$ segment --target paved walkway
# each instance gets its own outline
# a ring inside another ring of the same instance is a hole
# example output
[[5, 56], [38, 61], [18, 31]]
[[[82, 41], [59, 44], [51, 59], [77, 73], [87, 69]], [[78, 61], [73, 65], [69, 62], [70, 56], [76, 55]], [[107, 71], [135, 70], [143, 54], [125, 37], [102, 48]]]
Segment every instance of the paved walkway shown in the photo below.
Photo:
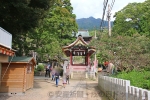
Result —
[[27, 90], [25, 94], [21, 95], [13, 95], [9, 96], [5, 95], [0, 95], [0, 100], [78, 100], [108, 100], [98, 88], [97, 83], [97, 81], [85, 80], [71, 80], [69, 85], [67, 84], [65, 88], [62, 85], [62, 80], [60, 79], [58, 88], [55, 86], [55, 82], [50, 80], [52, 79], [50, 78], [46, 78], [42, 76], [43, 77], [39, 76], [41, 77], [35, 77], [34, 82], [34, 88], [32, 89]]

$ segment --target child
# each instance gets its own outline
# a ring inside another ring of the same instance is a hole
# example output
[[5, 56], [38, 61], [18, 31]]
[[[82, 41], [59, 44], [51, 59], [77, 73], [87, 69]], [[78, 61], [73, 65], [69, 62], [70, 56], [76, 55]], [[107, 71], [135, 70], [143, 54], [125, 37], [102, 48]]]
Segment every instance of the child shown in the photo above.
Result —
[[66, 78], [66, 83], [70, 84], [69, 83], [69, 75], [67, 73]]
[[66, 73], [66, 83], [70, 84], [69, 83], [69, 78], [70, 72], [69, 68], [67, 68]]
[[56, 86], [57, 87], [58, 87], [59, 77], [59, 73], [57, 71], [55, 74]]
[[52, 81], [55, 81], [55, 69], [53, 67], [52, 74]]
[[62, 80], [63, 82], [63, 86], [65, 89], [66, 83], [66, 76], [64, 75]]

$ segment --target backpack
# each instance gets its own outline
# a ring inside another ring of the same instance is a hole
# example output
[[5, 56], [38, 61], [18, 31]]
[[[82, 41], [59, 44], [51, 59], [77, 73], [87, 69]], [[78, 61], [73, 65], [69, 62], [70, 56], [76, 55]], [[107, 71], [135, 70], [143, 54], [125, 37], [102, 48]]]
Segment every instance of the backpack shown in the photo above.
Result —
[[69, 75], [67, 75], [66, 78], [69, 79]]
[[59, 74], [57, 73], [55, 73], [55, 76], [58, 80], [59, 78]]

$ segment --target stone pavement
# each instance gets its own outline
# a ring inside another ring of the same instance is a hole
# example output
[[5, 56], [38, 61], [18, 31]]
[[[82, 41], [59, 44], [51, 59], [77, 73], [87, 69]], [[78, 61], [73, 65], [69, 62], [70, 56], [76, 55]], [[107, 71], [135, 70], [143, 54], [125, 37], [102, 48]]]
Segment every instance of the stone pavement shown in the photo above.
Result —
[[85, 80], [70, 80], [70, 84], [69, 85], [67, 84], [65, 88], [62, 85], [62, 80], [60, 79], [58, 88], [55, 86], [55, 82], [50, 80], [52, 79], [50, 78], [46, 78], [42, 76], [35, 76], [34, 79], [34, 88], [30, 89], [25, 92], [25, 94], [19, 95], [10, 95], [12, 96], [4, 95], [0, 95], [0, 100], [78, 100], [109, 100], [103, 95], [102, 94], [101, 90], [100, 92], [97, 85], [97, 81]]

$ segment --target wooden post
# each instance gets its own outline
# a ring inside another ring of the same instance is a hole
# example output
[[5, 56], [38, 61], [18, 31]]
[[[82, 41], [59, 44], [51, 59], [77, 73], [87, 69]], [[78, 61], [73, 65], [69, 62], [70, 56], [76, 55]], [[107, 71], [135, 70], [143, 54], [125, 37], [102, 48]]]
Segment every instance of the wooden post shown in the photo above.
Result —
[[72, 61], [72, 51], [70, 51], [70, 64], [72, 65], [73, 64]]
[[108, 5], [108, 11], [107, 16], [108, 20], [109, 32], [109, 36], [111, 36], [111, 23], [110, 19], [111, 15], [110, 10], [110, 5]]
[[95, 39], [97, 39], [96, 34], [96, 29], [95, 32]]

